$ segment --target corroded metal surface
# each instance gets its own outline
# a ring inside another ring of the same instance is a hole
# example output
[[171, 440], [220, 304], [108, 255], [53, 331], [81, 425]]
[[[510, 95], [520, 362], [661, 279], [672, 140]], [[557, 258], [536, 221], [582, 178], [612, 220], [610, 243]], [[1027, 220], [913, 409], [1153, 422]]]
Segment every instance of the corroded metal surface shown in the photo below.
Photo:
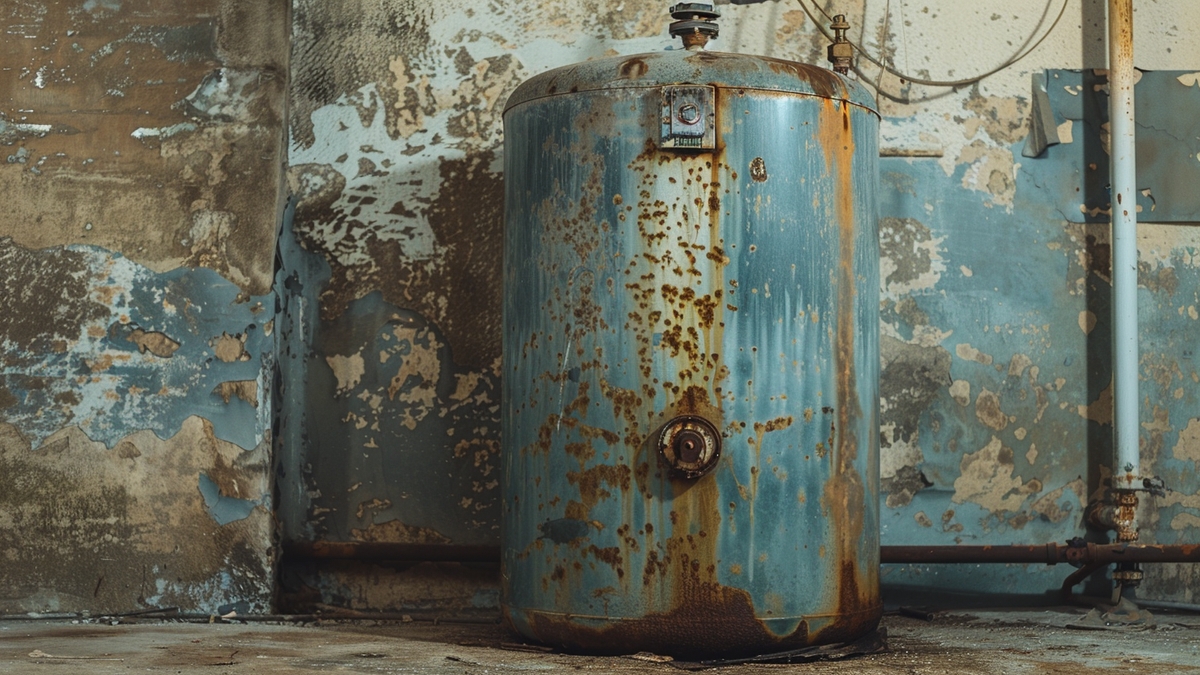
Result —
[[1068, 563], [1076, 566], [1122, 562], [1200, 562], [1200, 545], [1193, 544], [1175, 545], [1148, 545], [1127, 543], [1101, 544], [1074, 540], [1065, 544], [973, 546], [881, 546], [881, 561], [885, 563], [913, 563], [936, 564], [959, 563], [1037, 563], [1049, 565]]
[[857, 83], [821, 67], [779, 59], [740, 54], [673, 50], [596, 60], [561, 67], [540, 74], [522, 83], [506, 101], [505, 110], [539, 98], [573, 93], [663, 86], [681, 83], [692, 83], [737, 89], [741, 88], [816, 96], [849, 102], [875, 111], [875, 103], [867, 90]]
[[[599, 87], [585, 93], [525, 98], [506, 113], [507, 230], [503, 389], [504, 477], [503, 587], [507, 620], [527, 636], [575, 649], [703, 654], [761, 651], [845, 638], [868, 630], [878, 619], [877, 389], [878, 255], [874, 197], [877, 118], [866, 106], [802, 92], [716, 85], [717, 150], [670, 152], [656, 148], [661, 93], [657, 87]], [[704, 418], [720, 429], [724, 448], [717, 468], [697, 480], [673, 479], [657, 455], [663, 424], [683, 414]], [[718, 74], [757, 60], [703, 53], [674, 59], [695, 71], [684, 82], [710, 84], [705, 67]], [[866, 96], [855, 87], [822, 70], [810, 88]], [[586, 64], [600, 73], [661, 56], [650, 55]], [[776, 77], [797, 80], [809, 71], [798, 67]]]

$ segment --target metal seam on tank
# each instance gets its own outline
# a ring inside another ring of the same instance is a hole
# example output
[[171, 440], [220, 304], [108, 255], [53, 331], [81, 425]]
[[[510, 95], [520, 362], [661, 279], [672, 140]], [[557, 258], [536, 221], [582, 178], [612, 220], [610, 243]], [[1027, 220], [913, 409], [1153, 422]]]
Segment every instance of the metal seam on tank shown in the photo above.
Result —
[[[651, 69], [646, 61], [654, 62], [656, 72], [643, 81], [645, 87], [664, 86], [697, 81], [704, 75], [727, 78], [709, 85], [736, 89], [744, 87], [792, 94], [844, 99], [855, 105], [871, 108], [860, 101], [866, 100], [874, 104], [874, 100], [861, 84], [819, 66], [764, 56], [715, 52], [681, 52], [671, 50], [614, 57], [556, 68], [536, 75], [520, 85], [510, 96], [505, 105], [505, 110], [529, 99], [530, 92], [546, 92], [537, 98], [590, 91], [622, 88], [622, 84], [637, 86]], [[796, 83], [805, 83], [811, 91], [796, 88]], [[833, 89], [842, 89], [843, 96], [832, 96]], [[762, 84], [755, 78], [766, 78]]]
[[776, 94], [784, 94], [791, 97], [836, 101], [856, 107], [875, 115], [878, 119], [882, 119], [881, 114], [876, 110], [846, 98], [825, 96], [817, 93], [797, 92], [779, 88], [748, 87], [712, 82], [706, 83], [681, 81], [676, 83], [662, 83], [653, 85], [637, 86], [609, 87], [579, 90], [574, 92], [562, 92], [524, 99], [520, 102], [505, 108], [502, 114], [502, 118], [506, 117], [511, 111], [519, 110], [522, 106], [555, 98], [633, 90], [658, 90], [665, 86], [683, 85], [710, 86], [718, 90], [726, 89], [744, 92], [762, 92]]
[[[540, 609], [514, 608], [546, 617], [561, 617], [574, 620], [591, 620], [609, 622], [635, 622], [645, 620], [649, 617], [613, 617], [608, 615], [594, 614], [584, 614], [576, 612], [558, 612]], [[784, 616], [756, 617], [759, 621], [786, 622], [801, 621], [817, 619], [836, 619], [850, 615], [871, 613], [876, 610], [872, 606], [851, 612], [811, 612]], [[787, 635], [775, 635], [780, 639], [788, 637]]]

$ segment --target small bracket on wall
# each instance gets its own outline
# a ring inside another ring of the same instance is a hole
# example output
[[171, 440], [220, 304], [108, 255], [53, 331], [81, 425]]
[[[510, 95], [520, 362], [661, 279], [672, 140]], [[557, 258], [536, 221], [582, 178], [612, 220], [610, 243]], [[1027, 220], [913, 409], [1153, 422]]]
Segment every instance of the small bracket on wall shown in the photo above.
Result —
[[709, 86], [681, 85], [662, 87], [662, 107], [660, 148], [669, 149], [689, 149], [706, 150], [715, 148], [715, 89]]

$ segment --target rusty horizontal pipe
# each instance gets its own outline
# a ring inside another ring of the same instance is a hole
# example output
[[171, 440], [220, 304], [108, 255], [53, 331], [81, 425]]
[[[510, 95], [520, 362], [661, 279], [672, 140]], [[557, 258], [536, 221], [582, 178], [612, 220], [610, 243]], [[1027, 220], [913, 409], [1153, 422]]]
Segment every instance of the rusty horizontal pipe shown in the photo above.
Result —
[[1049, 543], [1042, 545], [957, 546], [881, 546], [881, 562], [902, 564], [1027, 563], [1053, 565], [1063, 563], [1079, 565], [1106, 564], [1122, 562], [1153, 563], [1165, 563], [1200, 562], [1200, 545], [1094, 544], [1078, 545]]
[[290, 559], [321, 559], [417, 562], [498, 562], [500, 557], [499, 546], [438, 544], [412, 544], [373, 542], [341, 542], [318, 541], [284, 543], [283, 555]]
[[[881, 546], [881, 562], [899, 564], [991, 564], [1002, 563], [1100, 565], [1121, 562], [1156, 563], [1175, 562], [1200, 562], [1200, 545], [1094, 544], [1077, 545], [1049, 543], [1036, 545], [951, 546]], [[339, 542], [319, 541], [284, 544], [284, 556], [295, 559], [321, 559], [455, 562], [499, 562], [500, 547], [483, 545], [465, 546], [446, 544], [411, 544], [368, 542]]]
[[1038, 563], [1055, 564], [1066, 560], [1059, 560], [1058, 545], [1052, 543], [1043, 545], [959, 546], [955, 545], [937, 546], [881, 546], [881, 563], [925, 563], [929, 564], [950, 563]]

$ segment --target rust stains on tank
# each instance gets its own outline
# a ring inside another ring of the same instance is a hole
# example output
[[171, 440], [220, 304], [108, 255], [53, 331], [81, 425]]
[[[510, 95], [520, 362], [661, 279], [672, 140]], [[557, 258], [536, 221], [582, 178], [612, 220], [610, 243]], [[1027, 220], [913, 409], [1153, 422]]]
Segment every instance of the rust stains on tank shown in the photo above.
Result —
[[648, 66], [644, 60], [638, 57], [631, 57], [620, 64], [618, 71], [621, 78], [628, 79], [638, 79], [645, 75], [648, 70]]
[[702, 417], [716, 423], [720, 418], [721, 412], [719, 404], [714, 404], [710, 399], [708, 390], [698, 385], [692, 385], [683, 389], [673, 403], [663, 414], [665, 416], [674, 417], [682, 415], [692, 415]]
[[586, 418], [589, 405], [591, 401], [589, 396], [590, 382], [586, 380], [583, 380], [578, 383], [578, 393], [573, 401], [563, 408], [563, 415], [575, 415], [579, 418]]
[[594, 545], [589, 545], [585, 551], [590, 554], [597, 560], [606, 564], [613, 568], [620, 578], [624, 576], [623, 559], [619, 547], [607, 547], [601, 548]]
[[764, 160], [760, 157], [755, 157], [750, 164], [750, 176], [753, 181], [761, 183], [762, 182], [766, 182], [768, 178]]
[[808, 83], [816, 95], [827, 99], [846, 98], [848, 94], [846, 86], [840, 77], [832, 71], [817, 66], [778, 59], [768, 58], [761, 58], [774, 73], [792, 76], [799, 81]]
[[866, 488], [853, 463], [857, 457], [859, 440], [855, 434], [856, 422], [864, 413], [859, 404], [855, 364], [856, 314], [855, 232], [854, 193], [852, 166], [854, 147], [847, 104], [826, 100], [820, 115], [819, 137], [824, 148], [827, 174], [834, 176], [833, 216], [839, 227], [839, 259], [837, 285], [837, 311], [835, 337], [836, 404], [833, 411], [835, 419], [831, 424], [832, 475], [824, 487], [822, 501], [824, 513], [837, 524], [831, 528], [834, 540], [833, 552], [839, 565], [838, 586], [838, 620], [826, 630], [844, 630], [843, 623], [878, 619], [882, 609], [879, 598], [870, 590], [877, 587], [878, 568], [859, 560], [859, 544], [865, 529], [863, 509]]
[[566, 476], [569, 483], [578, 489], [581, 501], [568, 503], [566, 517], [582, 520], [587, 520], [591, 510], [599, 501], [612, 497], [612, 492], [605, 485], [626, 494], [631, 488], [632, 472], [628, 465], [599, 464], [588, 469], [577, 472], [567, 472]]
[[564, 446], [564, 452], [573, 457], [578, 461], [581, 467], [584, 466], [595, 457], [595, 451], [589, 443], [575, 443], [566, 443]]
[[639, 413], [643, 404], [643, 398], [635, 391], [614, 386], [602, 379], [601, 386], [602, 395], [612, 403], [615, 417], [619, 419], [623, 418], [630, 425], [636, 426], [640, 420]]
[[761, 437], [764, 433], [785, 429], [791, 426], [794, 420], [792, 416], [777, 417], [764, 423], [759, 422], [755, 422], [753, 426], [756, 433]]
[[564, 427], [577, 430], [580, 435], [589, 440], [600, 439], [610, 445], [614, 445], [620, 441], [620, 437], [614, 432], [594, 426], [584, 424], [575, 418], [554, 413], [548, 416], [539, 429], [537, 442], [523, 449], [524, 452], [537, 454], [538, 453], [544, 454], [550, 452], [552, 444], [552, 438], [555, 430]]
[[[645, 617], [615, 621], [600, 629], [580, 625], [567, 616], [538, 612], [524, 612], [525, 617], [539, 641], [561, 645], [571, 651], [604, 654], [625, 653], [628, 645], [637, 644], [653, 651], [691, 660], [719, 656], [738, 656], [804, 647], [809, 641], [807, 622], [801, 621], [793, 631], [781, 636], [773, 634], [757, 617], [749, 594], [745, 591], [713, 583], [697, 581], [683, 585], [681, 594], [683, 602], [668, 612], [650, 614]], [[689, 562], [687, 568], [689, 577], [700, 576]]]
[[[718, 132], [717, 152], [660, 152], [650, 139], [628, 168], [639, 180], [642, 190], [623, 195], [622, 202], [638, 201], [625, 207], [636, 217], [637, 230], [643, 242], [642, 254], [631, 259], [626, 270], [624, 287], [636, 306], [625, 326], [637, 343], [638, 368], [642, 375], [641, 395], [651, 401], [659, 390], [666, 391], [668, 402], [676, 400], [687, 387], [698, 382], [713, 391], [718, 366], [723, 308], [721, 282], [723, 266], [728, 263], [720, 237], [720, 167], [723, 150]], [[678, 372], [659, 383], [653, 376], [656, 353], [669, 357]], [[671, 200], [656, 187], [667, 182], [678, 199]], [[707, 221], [707, 233], [701, 231]]]

